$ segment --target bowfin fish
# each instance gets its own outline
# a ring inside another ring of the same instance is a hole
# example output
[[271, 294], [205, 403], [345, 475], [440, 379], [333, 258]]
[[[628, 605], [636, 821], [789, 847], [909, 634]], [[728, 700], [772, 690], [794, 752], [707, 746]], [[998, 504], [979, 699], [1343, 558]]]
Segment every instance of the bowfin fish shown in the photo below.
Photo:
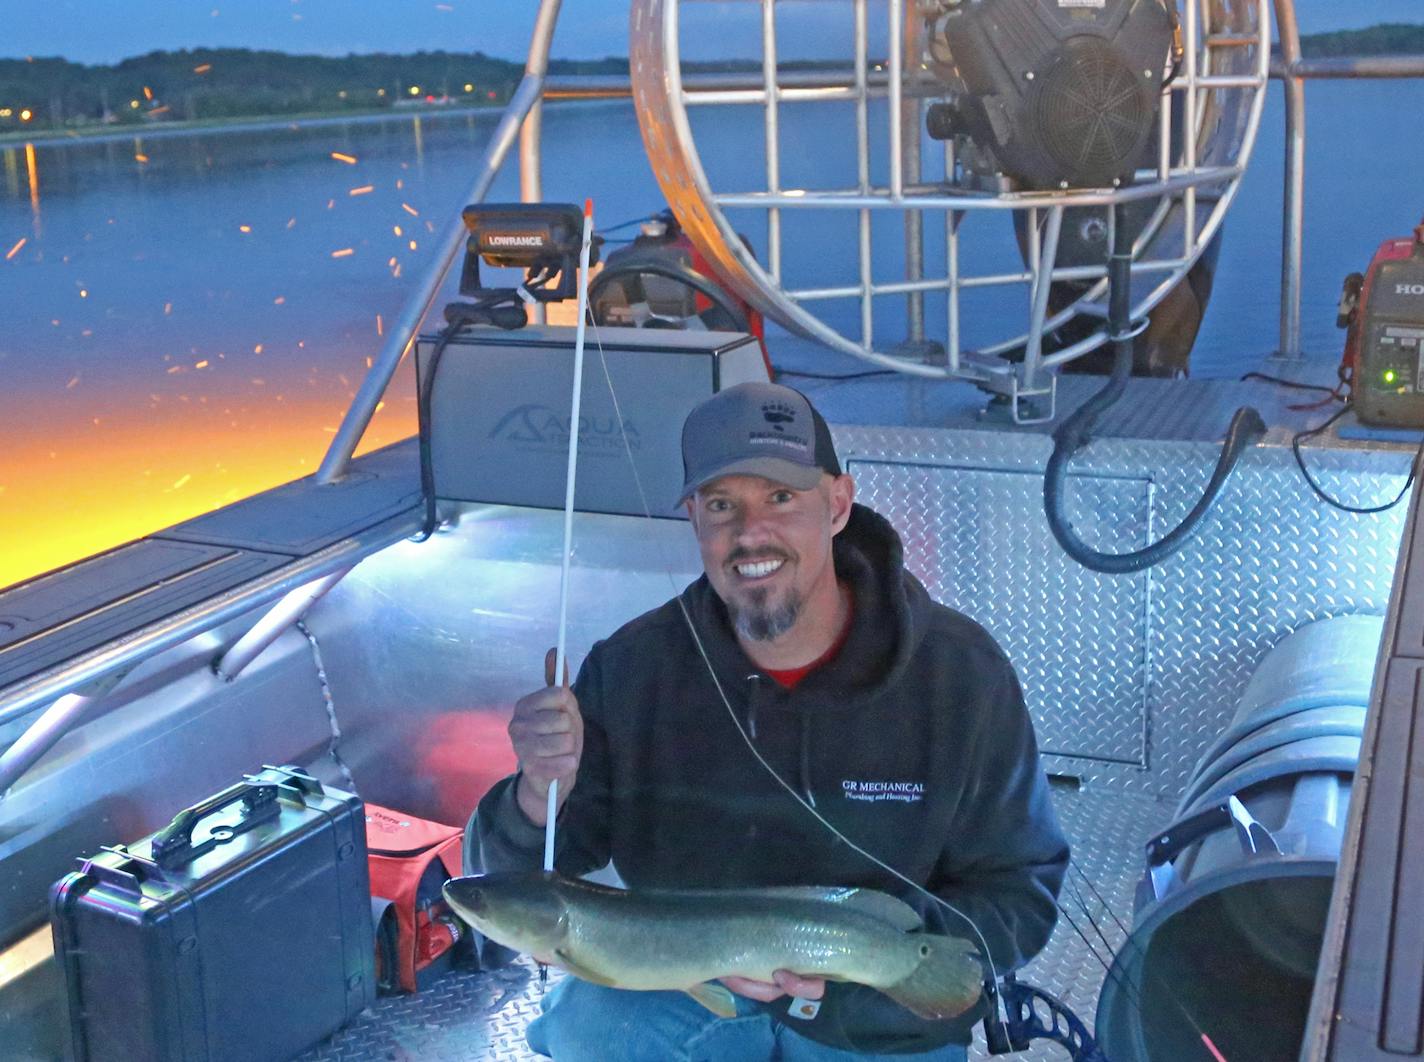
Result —
[[444, 894], [453, 909], [473, 927], [497, 943], [534, 955], [551, 957], [579, 978], [607, 986], [633, 990], [678, 990], [688, 992], [714, 1012], [724, 1013], [731, 1000], [712, 980], [733, 975], [770, 982], [775, 969], [874, 987], [924, 1019], [948, 1019], [966, 1012], [979, 999], [983, 970], [970, 943], [959, 938], [926, 932], [913, 908], [884, 893], [865, 889], [795, 887], [715, 890], [621, 890], [568, 879], [553, 873], [495, 873], [455, 879], [445, 885]]

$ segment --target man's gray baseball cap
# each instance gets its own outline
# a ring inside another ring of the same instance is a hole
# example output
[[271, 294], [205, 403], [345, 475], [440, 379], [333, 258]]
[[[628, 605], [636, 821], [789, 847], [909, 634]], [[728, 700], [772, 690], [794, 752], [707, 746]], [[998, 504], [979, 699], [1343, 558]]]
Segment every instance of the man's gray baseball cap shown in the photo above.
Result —
[[684, 502], [700, 488], [723, 475], [758, 475], [801, 491], [816, 486], [824, 472], [839, 477], [841, 470], [827, 425], [805, 396], [791, 388], [769, 383], [743, 383], [717, 393], [694, 408], [685, 421], [682, 437], [684, 484], [678, 503]]

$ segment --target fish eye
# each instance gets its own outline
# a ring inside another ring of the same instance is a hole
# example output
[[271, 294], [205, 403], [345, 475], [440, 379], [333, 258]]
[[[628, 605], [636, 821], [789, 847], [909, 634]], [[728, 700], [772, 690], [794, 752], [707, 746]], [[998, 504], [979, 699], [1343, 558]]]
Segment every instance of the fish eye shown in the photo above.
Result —
[[921, 957], [926, 958], [930, 955], [931, 951], [930, 945], [926, 943], [922, 943], [920, 946], [919, 951]]

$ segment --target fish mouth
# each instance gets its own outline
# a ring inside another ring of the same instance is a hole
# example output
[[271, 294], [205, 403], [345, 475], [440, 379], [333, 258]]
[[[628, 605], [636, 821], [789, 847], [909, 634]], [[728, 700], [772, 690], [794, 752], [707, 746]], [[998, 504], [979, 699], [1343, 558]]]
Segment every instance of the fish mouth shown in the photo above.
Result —
[[442, 889], [446, 901], [459, 912], [473, 916], [479, 916], [485, 913], [487, 905], [483, 889], [479, 886], [479, 878], [469, 877], [453, 879], [446, 882]]

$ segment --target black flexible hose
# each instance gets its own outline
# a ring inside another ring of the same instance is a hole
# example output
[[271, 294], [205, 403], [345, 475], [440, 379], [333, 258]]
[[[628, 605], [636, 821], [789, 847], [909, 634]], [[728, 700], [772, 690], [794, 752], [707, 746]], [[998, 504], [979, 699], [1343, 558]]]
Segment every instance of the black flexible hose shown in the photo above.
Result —
[[1068, 464], [1092, 439], [1092, 429], [1100, 415], [1123, 395], [1131, 369], [1135, 334], [1130, 321], [1131, 238], [1122, 204], [1114, 205], [1114, 241], [1108, 269], [1110, 287], [1108, 325], [1114, 345], [1114, 364], [1108, 382], [1053, 432], [1054, 448], [1045, 472], [1044, 489], [1045, 514], [1052, 534], [1067, 554], [1090, 570], [1111, 574], [1132, 573], [1154, 566], [1181, 548], [1193, 535], [1235, 467], [1245, 448], [1265, 435], [1266, 427], [1258, 411], [1251, 407], [1240, 407], [1232, 419], [1217, 465], [1202, 497], [1178, 526], [1151, 545], [1130, 553], [1114, 554], [1094, 550], [1079, 537], [1065, 514], [1064, 496]]

